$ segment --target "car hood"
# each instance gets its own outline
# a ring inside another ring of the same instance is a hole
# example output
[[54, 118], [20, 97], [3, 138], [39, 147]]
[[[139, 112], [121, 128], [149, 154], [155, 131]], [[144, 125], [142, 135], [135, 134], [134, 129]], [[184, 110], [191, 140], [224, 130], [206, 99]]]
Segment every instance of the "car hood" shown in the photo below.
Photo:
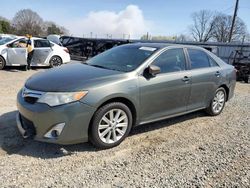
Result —
[[84, 64], [78, 63], [70, 64], [64, 65], [60, 67], [51, 69], [44, 72], [38, 73], [32, 76], [26, 81], [25, 86], [27, 88], [33, 90], [48, 92], [59, 92], [78, 91], [87, 89], [91, 87], [97, 87], [98, 85], [102, 85], [107, 82], [116, 81], [124, 77], [125, 74], [122, 72], [111, 70], [99, 68]]

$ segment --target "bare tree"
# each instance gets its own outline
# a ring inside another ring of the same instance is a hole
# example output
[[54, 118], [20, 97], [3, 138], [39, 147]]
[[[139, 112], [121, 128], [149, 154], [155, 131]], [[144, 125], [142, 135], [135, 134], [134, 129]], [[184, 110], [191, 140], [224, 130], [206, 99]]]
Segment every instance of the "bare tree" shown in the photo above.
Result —
[[28, 34], [35, 35], [42, 35], [42, 29], [43, 21], [41, 17], [35, 12], [29, 9], [24, 9], [17, 12], [12, 21], [13, 26], [17, 29], [16, 30], [17, 34], [22, 35]]
[[[214, 28], [212, 33], [214, 38], [219, 42], [228, 42], [229, 40], [230, 30], [232, 23], [232, 16], [227, 15], [219, 13], [214, 17], [213, 23], [214, 27]], [[239, 40], [241, 40], [243, 36], [247, 34], [247, 31], [245, 23], [238, 17], [237, 16], [233, 30], [232, 37], [232, 41]]]
[[190, 40], [189, 36], [188, 36], [184, 34], [180, 34], [180, 35], [176, 37], [176, 41], [179, 42], [185, 42]]
[[213, 14], [211, 11], [207, 10], [200, 10], [202, 11], [195, 12], [192, 14], [193, 24], [190, 28], [191, 34], [195, 41], [204, 42], [208, 41], [212, 36], [213, 26], [214, 28], [213, 21]]
[[60, 30], [62, 35], [69, 35], [70, 33], [70, 31], [66, 28], [64, 26], [60, 26]]

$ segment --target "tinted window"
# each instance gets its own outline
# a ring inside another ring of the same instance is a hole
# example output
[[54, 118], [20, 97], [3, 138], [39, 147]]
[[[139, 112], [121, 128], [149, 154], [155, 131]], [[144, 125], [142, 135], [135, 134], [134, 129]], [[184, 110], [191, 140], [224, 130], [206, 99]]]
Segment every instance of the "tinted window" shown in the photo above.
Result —
[[191, 69], [197, 69], [201, 68], [210, 67], [210, 63], [208, 57], [206, 53], [200, 50], [192, 49], [188, 49], [189, 56], [191, 63]]
[[34, 40], [34, 46], [35, 48], [39, 48], [50, 47], [50, 42], [47, 40]]
[[164, 52], [158, 57], [155, 60], [153, 64], [161, 68], [161, 73], [177, 72], [180, 71], [185, 70], [185, 65], [186, 61], [185, 60], [185, 56], [183, 50], [184, 49], [171, 49]]

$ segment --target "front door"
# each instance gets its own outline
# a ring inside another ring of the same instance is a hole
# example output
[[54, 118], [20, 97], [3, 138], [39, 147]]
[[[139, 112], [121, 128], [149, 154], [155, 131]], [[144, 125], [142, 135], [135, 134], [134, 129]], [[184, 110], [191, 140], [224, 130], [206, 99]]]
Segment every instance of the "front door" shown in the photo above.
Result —
[[145, 122], [162, 118], [166, 116], [170, 116], [176, 114], [181, 113], [186, 111], [187, 104], [190, 92], [190, 75], [187, 74], [186, 69], [186, 59], [182, 48], [178, 48], [176, 49], [171, 49], [167, 50], [157, 57], [152, 64], [157, 66], [161, 68], [161, 73], [153, 77], [148, 78], [144, 76], [139, 76], [140, 92], [140, 111], [141, 121]]
[[27, 44], [25, 39], [21, 39], [17, 41], [16, 41], [12, 44], [8, 45], [7, 52], [7, 57], [8, 63], [6, 64], [13, 65], [27, 65], [27, 50], [26, 46]]

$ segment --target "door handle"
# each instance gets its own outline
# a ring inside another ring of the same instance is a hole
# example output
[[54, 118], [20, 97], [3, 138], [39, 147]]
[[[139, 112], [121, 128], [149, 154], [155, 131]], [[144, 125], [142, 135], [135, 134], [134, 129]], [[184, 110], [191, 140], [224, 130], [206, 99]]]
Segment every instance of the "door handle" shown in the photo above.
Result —
[[187, 82], [191, 79], [187, 76], [184, 76], [182, 79], [182, 81]]
[[216, 71], [215, 75], [216, 77], [220, 77], [221, 73], [218, 71]]

